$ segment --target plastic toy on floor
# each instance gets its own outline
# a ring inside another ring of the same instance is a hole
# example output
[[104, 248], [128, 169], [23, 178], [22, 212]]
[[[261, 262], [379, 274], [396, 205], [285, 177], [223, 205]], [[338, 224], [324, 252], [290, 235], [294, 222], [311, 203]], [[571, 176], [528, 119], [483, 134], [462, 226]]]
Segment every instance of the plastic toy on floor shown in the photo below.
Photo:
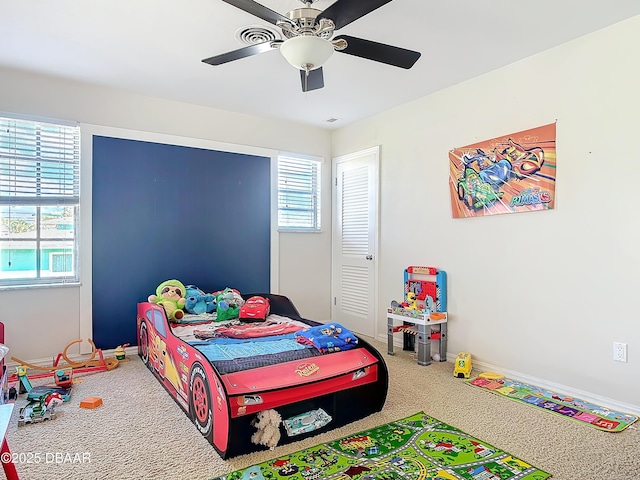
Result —
[[63, 370], [65, 369], [56, 370], [54, 377], [55, 383], [58, 387], [62, 387], [64, 388], [73, 386], [73, 369]]
[[102, 398], [98, 397], [87, 397], [80, 402], [80, 408], [91, 409], [97, 408], [103, 404], [103, 402]]
[[35, 399], [30, 400], [25, 407], [21, 408], [19, 413], [18, 426], [22, 426], [28, 423], [36, 423], [55, 418], [55, 408], [63, 403], [63, 400], [60, 394], [48, 392]]
[[454, 369], [453, 376], [459, 378], [464, 378], [469, 379], [472, 368], [472, 364], [471, 355], [465, 352], [460, 352], [456, 357]]
[[[39, 400], [48, 394], [54, 393], [60, 396], [64, 402], [69, 401], [72, 387], [71, 370], [57, 370], [55, 373], [56, 385], [42, 385], [33, 387], [26, 373], [26, 366], [21, 365], [16, 367], [17, 377], [20, 381], [19, 388], [19, 394], [27, 393], [27, 400], [31, 402]], [[61, 377], [62, 384], [58, 383]], [[65, 375], [68, 380], [65, 380]]]
[[[97, 349], [91, 339], [87, 339], [92, 348], [91, 355], [85, 361], [79, 362], [75, 362], [70, 359], [67, 353], [71, 346], [82, 341], [80, 338], [69, 343], [62, 352], [57, 355], [52, 366], [41, 366], [26, 362], [12, 355], [11, 359], [19, 365], [16, 368], [16, 373], [7, 378], [9, 382], [20, 382], [19, 389], [19, 393], [24, 393], [32, 389], [29, 379], [26, 375], [27, 368], [45, 372], [31, 375], [31, 378], [35, 379], [55, 376], [57, 371], [62, 370], [65, 372], [73, 371], [69, 375], [80, 373], [90, 373], [104, 371], [109, 371], [117, 367], [119, 363], [118, 358], [105, 358], [101, 349]], [[129, 346], [126, 343], [123, 347]]]
[[127, 342], [126, 344], [120, 345], [114, 350], [114, 353], [116, 360], [121, 361], [129, 361], [126, 357], [126, 350], [125, 350], [129, 345]]

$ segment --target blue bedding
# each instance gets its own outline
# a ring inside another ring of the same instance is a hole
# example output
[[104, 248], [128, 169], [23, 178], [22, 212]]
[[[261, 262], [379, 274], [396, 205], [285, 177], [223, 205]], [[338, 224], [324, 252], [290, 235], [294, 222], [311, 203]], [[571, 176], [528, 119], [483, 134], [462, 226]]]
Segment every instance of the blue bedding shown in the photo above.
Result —
[[220, 374], [225, 374], [272, 365], [285, 362], [309, 358], [321, 354], [318, 350], [310, 346], [300, 344], [296, 339], [295, 334], [288, 334], [279, 336], [248, 339], [216, 338], [209, 340], [188, 342], [201, 352], [212, 364]]
[[297, 342], [317, 348], [322, 353], [327, 353], [347, 350], [355, 347], [358, 341], [356, 336], [351, 332], [340, 324], [336, 323], [330, 323], [325, 325], [321, 325], [302, 330], [296, 333]]
[[220, 374], [225, 374], [292, 361], [304, 359], [327, 353], [346, 350], [357, 346], [357, 337], [342, 325], [335, 323], [331, 323], [298, 330], [294, 333], [270, 336], [259, 336], [251, 338], [236, 338], [216, 337], [190, 341], [190, 345], [196, 348], [207, 358]]
[[251, 357], [260, 355], [275, 354], [289, 351], [300, 350], [310, 348], [297, 342], [294, 334], [289, 334], [272, 337], [245, 339], [217, 338], [213, 341], [200, 341], [191, 343], [211, 361], [215, 361], [228, 360]]

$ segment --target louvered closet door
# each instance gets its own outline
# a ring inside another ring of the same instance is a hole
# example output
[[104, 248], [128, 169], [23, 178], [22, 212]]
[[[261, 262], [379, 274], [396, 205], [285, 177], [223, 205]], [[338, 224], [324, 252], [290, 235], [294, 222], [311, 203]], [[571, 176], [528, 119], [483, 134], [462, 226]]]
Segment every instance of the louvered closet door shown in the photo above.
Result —
[[335, 194], [334, 200], [333, 269], [333, 303], [332, 316], [333, 320], [358, 333], [374, 337], [376, 333], [376, 277], [378, 192], [378, 147], [357, 153], [334, 159], [336, 173], [334, 183]]

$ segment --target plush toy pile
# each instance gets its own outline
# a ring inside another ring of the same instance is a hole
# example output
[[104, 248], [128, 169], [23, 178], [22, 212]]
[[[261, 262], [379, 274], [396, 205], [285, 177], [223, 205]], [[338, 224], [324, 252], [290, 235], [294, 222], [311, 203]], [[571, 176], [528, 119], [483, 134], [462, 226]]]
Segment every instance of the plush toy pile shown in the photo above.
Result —
[[216, 321], [224, 321], [238, 318], [240, 309], [245, 302], [238, 290], [229, 288], [212, 293], [206, 293], [195, 285], [184, 286], [179, 280], [173, 279], [161, 283], [156, 289], [156, 293], [148, 296], [148, 301], [162, 306], [165, 311], [170, 322], [175, 323], [188, 323], [184, 317], [186, 313], [197, 315], [216, 312]]
[[265, 445], [271, 449], [274, 449], [281, 437], [280, 428], [280, 424], [282, 420], [280, 415], [276, 410], [268, 409], [257, 413], [251, 424], [258, 429], [251, 437], [251, 441], [255, 444]]

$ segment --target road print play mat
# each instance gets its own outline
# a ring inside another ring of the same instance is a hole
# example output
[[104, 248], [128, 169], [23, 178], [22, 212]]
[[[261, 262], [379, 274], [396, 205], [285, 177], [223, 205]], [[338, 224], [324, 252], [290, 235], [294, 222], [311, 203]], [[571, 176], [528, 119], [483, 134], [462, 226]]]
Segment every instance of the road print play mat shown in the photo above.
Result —
[[527, 404], [590, 426], [604, 431], [615, 432], [622, 431], [637, 420], [637, 416], [611, 410], [602, 406], [547, 390], [543, 388], [505, 378], [493, 380], [479, 377], [465, 381], [470, 385], [481, 388], [514, 400]]
[[409, 417], [346, 437], [309, 448], [218, 477], [213, 480], [317, 480], [321, 479], [374, 480], [475, 480], [480, 479], [503, 480], [543, 480], [551, 477], [551, 475], [487, 443], [423, 413], [419, 412]]

